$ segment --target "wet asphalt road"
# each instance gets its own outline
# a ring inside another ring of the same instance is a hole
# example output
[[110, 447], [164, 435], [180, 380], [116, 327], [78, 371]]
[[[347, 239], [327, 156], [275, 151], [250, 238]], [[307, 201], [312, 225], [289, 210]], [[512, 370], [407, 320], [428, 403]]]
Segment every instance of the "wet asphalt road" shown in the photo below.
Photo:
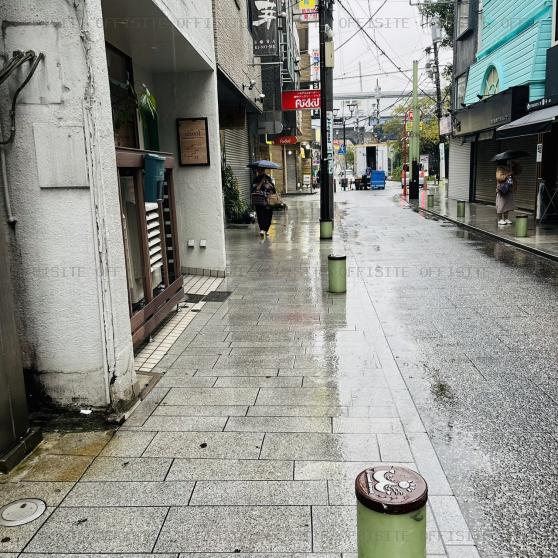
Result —
[[400, 190], [394, 185], [385, 192], [349, 192], [336, 195], [339, 214], [338, 230], [359, 268], [348, 273], [359, 273], [365, 282], [393, 352], [483, 557], [558, 557], [558, 535], [555, 526], [558, 516], [558, 364], [558, 265], [515, 248], [470, 233], [444, 221], [420, 214], [395, 200]]

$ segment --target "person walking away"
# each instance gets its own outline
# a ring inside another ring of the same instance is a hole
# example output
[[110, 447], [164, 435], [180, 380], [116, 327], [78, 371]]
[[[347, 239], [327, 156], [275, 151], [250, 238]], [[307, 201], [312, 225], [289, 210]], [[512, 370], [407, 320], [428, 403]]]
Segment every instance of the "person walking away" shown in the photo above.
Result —
[[251, 190], [253, 204], [255, 207], [261, 238], [268, 236], [273, 216], [273, 209], [268, 204], [267, 199], [270, 194], [276, 194], [276, 189], [270, 176], [266, 174], [265, 169], [256, 168], [256, 179]]
[[518, 186], [517, 176], [522, 172], [519, 164], [513, 162], [507, 167], [499, 166], [496, 171], [496, 179], [497, 183], [496, 194], [496, 210], [498, 218], [498, 226], [511, 225], [512, 221], [509, 218], [509, 213], [515, 209], [515, 196]]

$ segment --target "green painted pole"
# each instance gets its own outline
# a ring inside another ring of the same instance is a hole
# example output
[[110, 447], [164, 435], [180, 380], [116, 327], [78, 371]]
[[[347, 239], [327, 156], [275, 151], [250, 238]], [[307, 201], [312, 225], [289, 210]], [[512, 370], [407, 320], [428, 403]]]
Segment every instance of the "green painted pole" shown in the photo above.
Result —
[[519, 238], [524, 238], [528, 236], [528, 215], [517, 215], [515, 225], [515, 236]]
[[[413, 146], [411, 156], [411, 162], [420, 162], [420, 128], [421, 118], [419, 102], [419, 66], [418, 61], [414, 61], [413, 64], [413, 127], [412, 134]], [[412, 177], [418, 180], [419, 177]]]
[[366, 470], [357, 477], [355, 484], [357, 503], [357, 536], [358, 558], [426, 558], [426, 508], [428, 497], [427, 483], [418, 473], [402, 467], [387, 467], [383, 466]]
[[347, 269], [346, 264], [346, 256], [329, 255], [328, 258], [328, 270], [329, 292], [334, 293], [346, 293], [346, 288]]
[[457, 201], [457, 217], [460, 218], [464, 218], [466, 213], [466, 203], [467, 202], [459, 200], [461, 201]]

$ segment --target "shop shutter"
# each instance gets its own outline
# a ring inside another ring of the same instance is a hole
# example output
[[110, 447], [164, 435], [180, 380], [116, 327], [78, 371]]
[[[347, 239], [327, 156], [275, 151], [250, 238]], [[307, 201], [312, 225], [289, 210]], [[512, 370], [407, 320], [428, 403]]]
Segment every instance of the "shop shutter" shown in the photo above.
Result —
[[247, 166], [250, 162], [250, 158], [249, 139], [247, 129], [224, 129], [225, 154], [224, 155], [226, 164], [230, 166], [235, 176], [238, 180], [242, 199], [249, 203], [250, 197], [251, 178], [252, 173]]
[[537, 142], [537, 135], [505, 140], [501, 142], [501, 151], [514, 150], [520, 150], [529, 153], [529, 156], [518, 160], [522, 168], [521, 174], [518, 178], [519, 187], [516, 196], [516, 205], [518, 208], [530, 211], [534, 211], [536, 207], [536, 197], [538, 177], [536, 158]]
[[473, 148], [476, 149], [477, 161], [475, 196], [475, 201], [486, 203], [494, 205], [496, 197], [496, 166], [492, 159], [496, 154], [500, 152], [499, 141], [489, 140], [475, 143]]
[[448, 197], [455, 199], [464, 200], [468, 201], [470, 196], [470, 174], [471, 152], [471, 143], [462, 143], [462, 140], [457, 138], [450, 139], [449, 156], [449, 182]]
[[295, 152], [296, 146], [293, 146], [293, 149], [288, 149], [294, 154], [286, 156], [287, 164], [287, 192], [296, 192], [297, 186], [297, 159], [295, 155], [296, 151]]

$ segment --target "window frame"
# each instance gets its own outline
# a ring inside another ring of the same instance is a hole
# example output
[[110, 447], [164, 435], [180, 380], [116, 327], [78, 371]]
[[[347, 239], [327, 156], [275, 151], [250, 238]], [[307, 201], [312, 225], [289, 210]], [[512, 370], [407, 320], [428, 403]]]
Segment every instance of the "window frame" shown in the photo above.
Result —
[[[473, 4], [472, 0], [457, 0], [456, 5], [455, 27], [456, 39], [458, 41], [464, 38], [470, 34], [473, 30], [472, 21], [472, 10]], [[460, 23], [464, 18], [462, 12], [463, 6], [467, 5], [467, 21], [466, 26], [462, 31]]]
[[[460, 110], [464, 108], [461, 103], [465, 103], [466, 94], [468, 79], [468, 71], [467, 71], [455, 77], [455, 93], [456, 91], [454, 102], [454, 107], [456, 110]], [[462, 80], [463, 86], [463, 95], [461, 101], [459, 95], [459, 90], [460, 80]]]

